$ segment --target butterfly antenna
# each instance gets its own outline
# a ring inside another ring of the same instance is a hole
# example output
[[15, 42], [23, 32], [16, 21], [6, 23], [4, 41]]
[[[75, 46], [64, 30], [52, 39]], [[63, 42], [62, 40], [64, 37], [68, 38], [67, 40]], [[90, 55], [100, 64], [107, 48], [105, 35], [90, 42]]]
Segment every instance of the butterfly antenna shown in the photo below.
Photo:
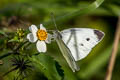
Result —
[[58, 30], [57, 27], [56, 22], [54, 16], [54, 15], [51, 11], [51, 17], [55, 26], [56, 30]]

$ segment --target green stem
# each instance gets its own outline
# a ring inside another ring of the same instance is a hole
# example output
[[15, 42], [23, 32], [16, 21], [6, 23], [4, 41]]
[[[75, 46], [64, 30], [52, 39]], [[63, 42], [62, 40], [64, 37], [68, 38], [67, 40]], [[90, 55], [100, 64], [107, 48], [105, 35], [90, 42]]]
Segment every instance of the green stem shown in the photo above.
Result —
[[3, 76], [5, 76], [9, 74], [11, 72], [17, 69], [18, 68], [14, 68], [9, 71], [3, 74]]
[[9, 52], [1, 56], [0, 55], [0, 59], [2, 59], [11, 55], [12, 54], [16, 53], [17, 51], [18, 50], [25, 44], [29, 41], [26, 41], [22, 43], [14, 50], [12, 51], [14, 52]]
[[3, 58], [8, 56], [12, 54], [12, 52], [9, 52], [5, 54], [1, 56], [0, 55], [0, 59], [4, 59]]

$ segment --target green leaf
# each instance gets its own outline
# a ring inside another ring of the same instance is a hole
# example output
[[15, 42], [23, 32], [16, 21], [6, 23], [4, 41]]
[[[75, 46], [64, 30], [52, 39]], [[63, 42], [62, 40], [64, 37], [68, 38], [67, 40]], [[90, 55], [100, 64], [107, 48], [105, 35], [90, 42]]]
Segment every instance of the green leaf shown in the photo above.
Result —
[[4, 31], [0, 30], [0, 34], [5, 35], [3, 36], [7, 36], [7, 35]]
[[[68, 13], [70, 14], [63, 15], [59, 17], [56, 18], [56, 23], [59, 24], [66, 21], [76, 17], [79, 16], [81, 16], [89, 13], [93, 11], [101, 5], [104, 1], [105, 0], [96, 0], [96, 1], [84, 8], [81, 8], [74, 12]], [[53, 24], [53, 21], [50, 20], [49, 22], [45, 23], [44, 24], [44, 25], [48, 25]]]
[[[36, 56], [33, 56], [29, 59], [34, 62], [34, 65], [39, 71], [43, 72], [46, 77], [50, 80], [61, 80], [61, 76], [60, 73], [58, 73], [56, 66], [56, 61], [52, 59], [54, 58], [51, 58], [51, 57], [44, 54], [40, 54]], [[62, 73], [62, 75], [63, 75], [63, 74]]]
[[120, 6], [115, 5], [113, 4], [109, 4], [108, 6], [107, 4], [108, 11], [112, 13], [114, 14], [112, 15], [120, 16]]
[[17, 36], [14, 36], [14, 38], [9, 40], [8, 42], [19, 42], [19, 40]]
[[61, 67], [57, 61], [55, 61], [55, 65], [58, 73], [62, 78], [63, 80], [64, 76], [64, 72], [61, 68]]

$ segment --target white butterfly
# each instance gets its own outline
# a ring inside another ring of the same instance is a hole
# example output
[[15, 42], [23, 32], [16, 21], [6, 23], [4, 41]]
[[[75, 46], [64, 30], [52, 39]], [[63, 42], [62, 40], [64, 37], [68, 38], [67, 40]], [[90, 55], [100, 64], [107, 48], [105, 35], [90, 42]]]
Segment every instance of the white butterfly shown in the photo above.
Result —
[[69, 28], [71, 29], [66, 29], [60, 32], [57, 29], [54, 33], [55, 39], [64, 57], [69, 65], [73, 72], [78, 71], [79, 69], [78, 64], [77, 66], [76, 61], [80, 60], [84, 58], [89, 54], [93, 47], [101, 41], [104, 36], [104, 33], [102, 31], [94, 29], [86, 28]]

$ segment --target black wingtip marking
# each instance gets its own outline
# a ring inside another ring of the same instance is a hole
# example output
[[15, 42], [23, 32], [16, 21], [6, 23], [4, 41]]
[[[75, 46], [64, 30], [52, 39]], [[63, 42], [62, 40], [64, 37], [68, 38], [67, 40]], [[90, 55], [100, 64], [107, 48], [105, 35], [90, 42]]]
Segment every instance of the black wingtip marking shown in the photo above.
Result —
[[94, 30], [94, 34], [97, 35], [98, 39], [101, 40], [103, 38], [104, 34], [104, 33], [98, 30]]

